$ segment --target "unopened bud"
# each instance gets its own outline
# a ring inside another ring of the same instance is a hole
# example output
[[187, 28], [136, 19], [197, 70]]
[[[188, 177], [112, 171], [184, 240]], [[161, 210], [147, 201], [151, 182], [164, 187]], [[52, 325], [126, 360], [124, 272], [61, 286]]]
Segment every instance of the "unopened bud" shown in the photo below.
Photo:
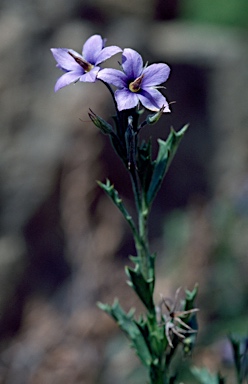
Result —
[[112, 126], [103, 119], [97, 115], [90, 109], [89, 116], [91, 120], [97, 128], [98, 128], [105, 134], [111, 134], [113, 133], [113, 129]]
[[159, 111], [154, 114], [152, 114], [148, 115], [146, 119], [146, 123], [151, 125], [157, 123], [162, 115], [165, 107], [164, 108], [164, 104]]

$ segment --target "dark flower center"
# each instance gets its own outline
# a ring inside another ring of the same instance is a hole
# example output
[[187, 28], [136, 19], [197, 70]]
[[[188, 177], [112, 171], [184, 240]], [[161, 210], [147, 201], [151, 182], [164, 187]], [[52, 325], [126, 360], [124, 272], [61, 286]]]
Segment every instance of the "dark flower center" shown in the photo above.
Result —
[[142, 81], [144, 77], [144, 74], [141, 75], [141, 76], [137, 78], [132, 82], [129, 85], [129, 90], [132, 92], [138, 92], [140, 89]]
[[69, 51], [68, 50], [68, 54], [73, 57], [76, 62], [83, 68], [85, 72], [89, 72], [93, 67], [94, 69], [94, 65], [91, 64], [81, 58], [80, 58], [76, 56], [72, 53]]

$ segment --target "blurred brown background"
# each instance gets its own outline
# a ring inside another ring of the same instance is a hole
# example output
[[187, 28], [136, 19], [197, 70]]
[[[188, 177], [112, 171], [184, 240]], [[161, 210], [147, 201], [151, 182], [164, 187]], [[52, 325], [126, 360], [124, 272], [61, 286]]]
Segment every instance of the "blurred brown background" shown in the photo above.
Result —
[[[138, 383], [146, 381], [146, 377], [128, 343], [112, 321], [95, 306], [98, 300], [111, 303], [117, 295], [126, 310], [138, 303], [125, 282], [124, 266], [134, 250], [129, 230], [117, 210], [97, 187], [96, 180], [111, 178], [132, 213], [133, 209], [130, 187], [124, 169], [107, 142], [89, 120], [87, 112], [90, 107], [105, 119], [113, 113], [112, 103], [102, 84], [78, 84], [67, 87], [54, 94], [53, 87], [60, 73], [50, 52], [50, 47], [68, 47], [80, 52], [85, 39], [98, 32], [112, 44], [135, 49], [141, 53], [145, 62], [166, 62], [173, 68], [165, 90], [168, 101], [176, 101], [172, 106], [172, 113], [163, 117], [157, 127], [144, 128], [143, 136], [153, 135], [154, 146], [158, 137], [166, 138], [171, 124], [176, 129], [189, 122], [190, 126], [156, 201], [150, 224], [150, 234], [153, 251], [158, 251], [158, 275], [156, 292], [172, 298], [178, 285], [192, 290], [196, 280], [199, 284], [200, 330], [197, 349], [193, 358], [198, 364], [229, 373], [228, 347], [224, 339], [229, 330], [247, 337], [248, 205], [248, 5], [246, 0], [216, 0], [213, 4], [206, 0], [94, 0], [56, 0], [30, 1], [1, 0], [0, 5], [0, 99], [1, 103], [0, 126], [1, 131], [0, 196], [0, 384], [79, 384]], [[114, 57], [110, 63], [115, 63], [121, 57]]]

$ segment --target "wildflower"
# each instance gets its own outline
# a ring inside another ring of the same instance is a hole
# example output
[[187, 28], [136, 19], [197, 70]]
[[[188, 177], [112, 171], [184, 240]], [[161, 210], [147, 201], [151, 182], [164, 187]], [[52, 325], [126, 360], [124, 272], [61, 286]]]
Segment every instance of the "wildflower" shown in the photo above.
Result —
[[163, 106], [163, 112], [170, 112], [169, 106], [165, 98], [157, 89], [159, 85], [165, 82], [169, 78], [170, 69], [168, 65], [162, 63], [143, 66], [143, 60], [140, 54], [132, 49], [128, 48], [123, 50], [122, 59], [122, 66], [123, 72], [119, 70], [106, 68], [100, 71], [97, 76], [100, 79], [119, 88], [115, 92], [115, 97], [118, 109], [120, 111], [133, 108], [137, 106], [139, 102], [146, 108], [152, 111], [159, 111]]
[[99, 64], [105, 61], [114, 55], [122, 51], [119, 47], [116, 46], [104, 47], [106, 41], [99, 35], [92, 35], [85, 43], [82, 50], [82, 55], [71, 49], [63, 48], [52, 48], [51, 50], [54, 57], [57, 62], [57, 67], [66, 72], [65, 74], [58, 79], [55, 85], [55, 92], [61, 88], [78, 81], [87, 82], [95, 82], [100, 68]]

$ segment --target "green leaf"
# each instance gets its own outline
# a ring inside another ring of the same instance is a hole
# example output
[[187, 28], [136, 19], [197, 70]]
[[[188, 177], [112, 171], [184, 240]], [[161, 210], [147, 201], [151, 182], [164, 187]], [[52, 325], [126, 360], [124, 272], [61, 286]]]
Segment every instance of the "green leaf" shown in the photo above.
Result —
[[114, 188], [113, 183], [112, 185], [108, 179], [107, 179], [105, 184], [99, 181], [98, 182], [99, 186], [105, 191], [114, 203], [119, 209], [128, 223], [132, 231], [133, 236], [135, 241], [136, 247], [140, 247], [144, 248], [145, 246], [143, 241], [140, 237], [134, 222], [131, 216], [125, 207], [122, 200], [119, 195], [118, 191]]
[[185, 291], [185, 303], [184, 310], [189, 310], [195, 308], [195, 301], [198, 291], [198, 284], [195, 284], [195, 285], [192, 291], [186, 290]]
[[159, 148], [157, 157], [154, 163], [154, 169], [153, 173], [147, 194], [146, 198], [148, 207], [151, 204], [155, 197], [161, 185], [165, 175], [174, 156], [182, 138], [184, 135], [189, 125], [185, 125], [178, 133], [172, 129], [166, 141], [158, 139]]
[[128, 212], [124, 205], [122, 200], [117, 190], [115, 189], [113, 183], [112, 185], [108, 179], [107, 179], [105, 184], [99, 181], [98, 180], [98, 185], [104, 190], [111, 199], [115, 205], [119, 208], [120, 212], [121, 212], [131, 228], [132, 231], [135, 238], [135, 240], [139, 238], [135, 225], [131, 216]]
[[153, 173], [154, 165], [151, 158], [151, 141], [150, 138], [148, 142], [143, 141], [139, 147], [138, 148], [137, 164], [139, 177], [144, 191], [146, 193], [149, 187], [151, 179]]
[[240, 337], [232, 335], [230, 335], [229, 338], [230, 341], [232, 346], [234, 362], [238, 384], [240, 384], [245, 383], [245, 379], [247, 379], [248, 377], [248, 354], [247, 337]]
[[[198, 328], [197, 315], [196, 313], [192, 313], [184, 317], [183, 320], [189, 327], [197, 332], [189, 334], [182, 340], [183, 346], [183, 352], [185, 356], [190, 356], [195, 345], [196, 341]], [[198, 292], [198, 284], [195, 284], [193, 291], [185, 290], [185, 299], [183, 305], [183, 310], [186, 311], [196, 308], [195, 304], [195, 300]]]
[[98, 306], [112, 317], [113, 317], [121, 329], [128, 337], [132, 341], [132, 345], [144, 366], [150, 367], [152, 363], [152, 357], [150, 353], [149, 349], [143, 336], [133, 317], [134, 311], [127, 313], [123, 310], [119, 304], [118, 300], [115, 300], [112, 306], [106, 305], [107, 304], [98, 303]]
[[148, 311], [153, 312], [154, 312], [153, 294], [154, 282], [152, 278], [148, 281], [145, 280], [141, 272], [138, 264], [136, 264], [135, 268], [126, 267], [126, 272], [130, 280], [128, 283], [135, 291], [148, 310]]
[[194, 376], [199, 380], [201, 384], [224, 384], [224, 379], [218, 374], [211, 374], [207, 369], [203, 368], [192, 367], [191, 370]]
[[[112, 126], [104, 120], [104, 119], [97, 115], [90, 109], [90, 111], [88, 114], [91, 120], [96, 127], [100, 129], [103, 134], [108, 135], [109, 135], [112, 145], [116, 152], [123, 161], [126, 166], [126, 150], [117, 134], [115, 132]], [[114, 120], [116, 124], [116, 120], [114, 119]]]

